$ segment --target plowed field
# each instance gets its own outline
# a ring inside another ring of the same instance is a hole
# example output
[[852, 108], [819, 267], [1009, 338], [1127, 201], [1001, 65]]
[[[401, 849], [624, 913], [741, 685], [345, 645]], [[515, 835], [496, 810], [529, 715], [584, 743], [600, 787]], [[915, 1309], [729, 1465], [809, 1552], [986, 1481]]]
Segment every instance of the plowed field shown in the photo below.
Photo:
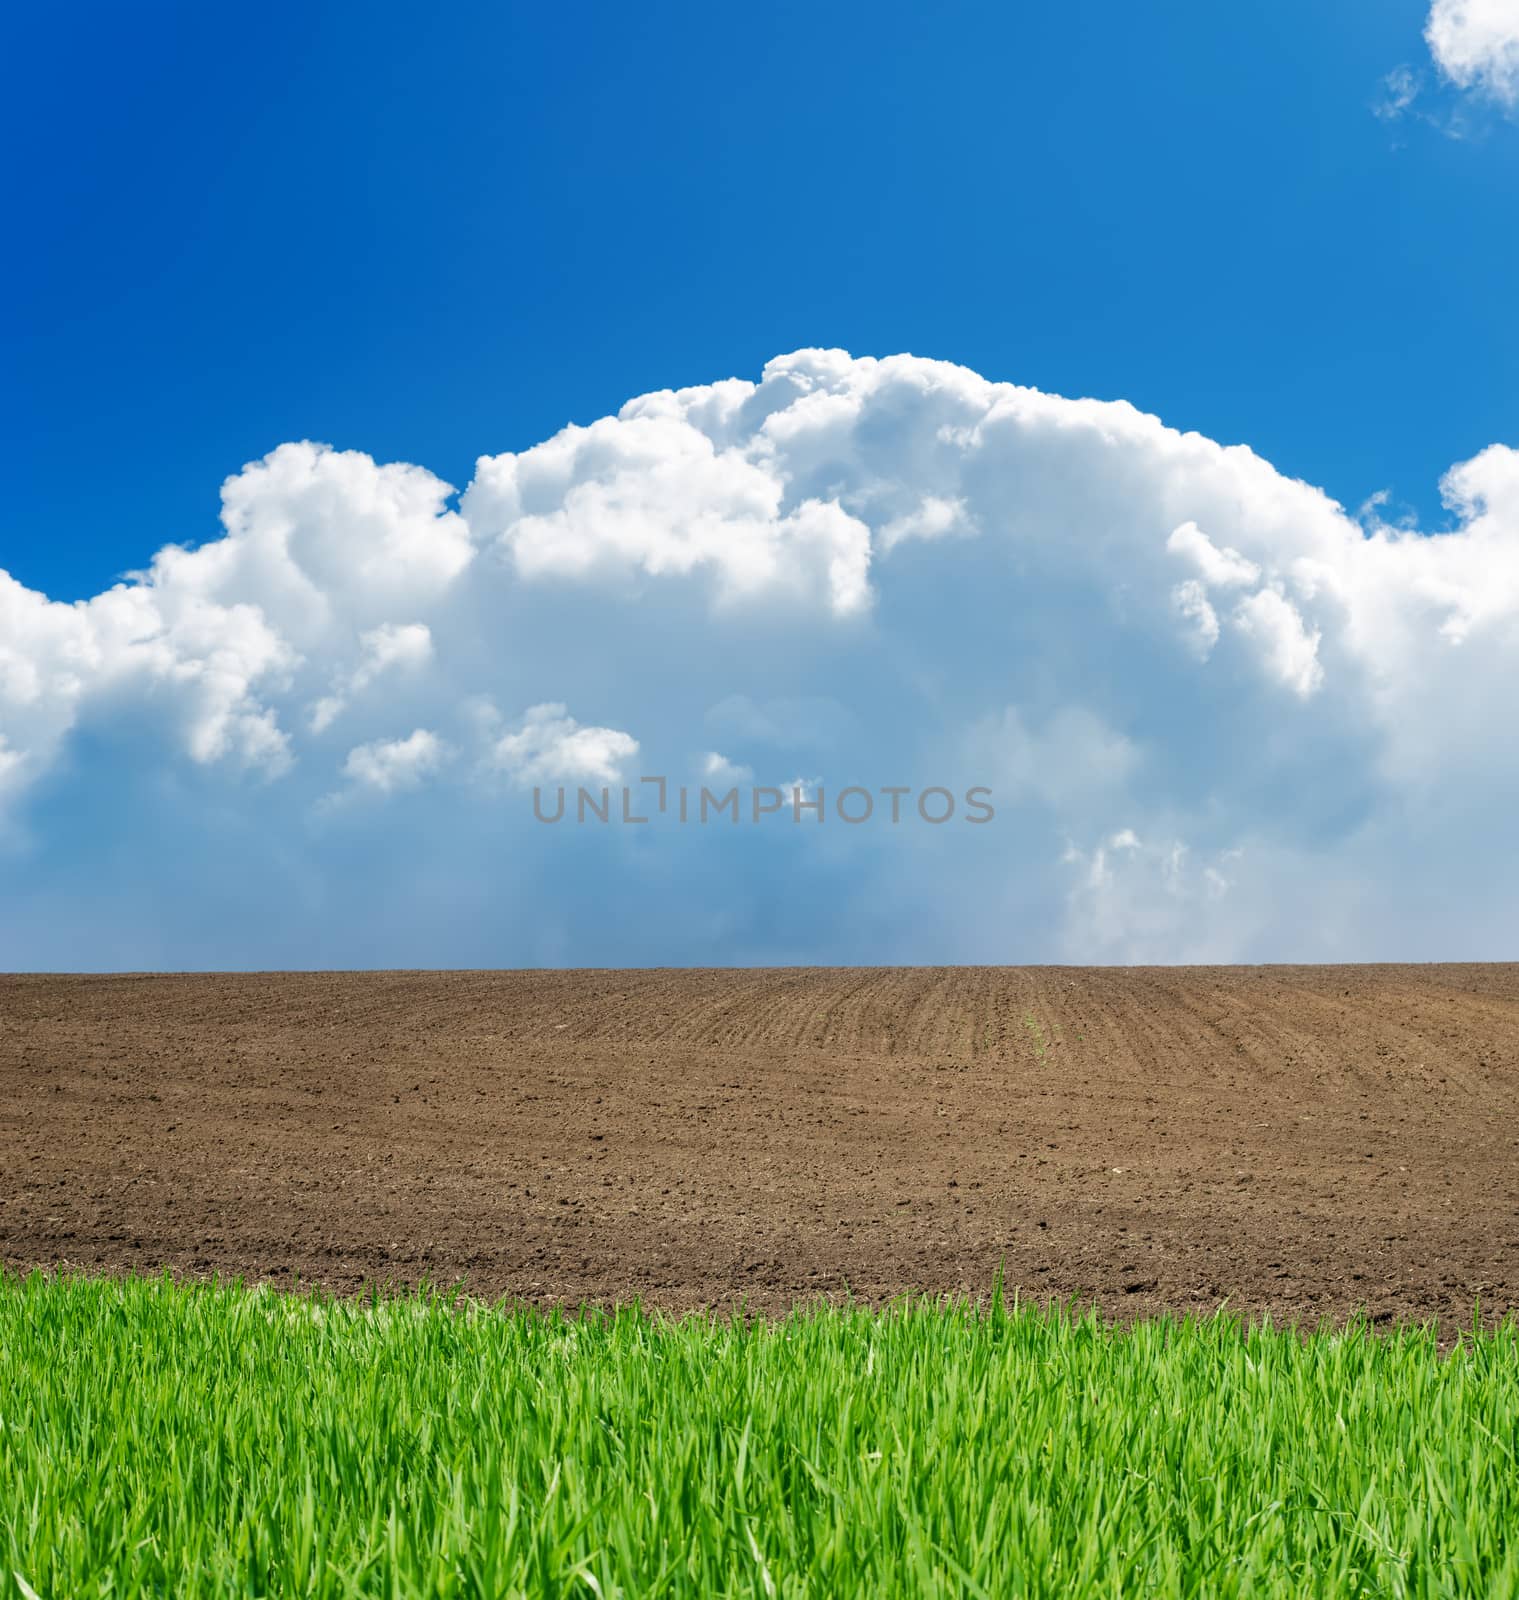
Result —
[[1519, 1304], [1519, 966], [1174, 969], [902, 969], [0, 978], [0, 1253], [7, 1265], [238, 1274], [283, 1285], [429, 1281], [541, 1303], [620, 1300], [775, 1309], [821, 1295], [878, 1301], [909, 1291], [988, 1291], [998, 1269], [1025, 1296], [1083, 1296], [1120, 1315], [1231, 1306], [1250, 1315], [1461, 1319]]

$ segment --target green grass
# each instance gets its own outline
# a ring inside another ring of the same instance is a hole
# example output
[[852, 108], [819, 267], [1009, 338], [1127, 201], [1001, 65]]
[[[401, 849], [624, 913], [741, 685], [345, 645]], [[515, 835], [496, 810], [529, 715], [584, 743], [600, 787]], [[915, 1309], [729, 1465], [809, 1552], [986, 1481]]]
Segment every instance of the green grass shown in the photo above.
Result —
[[632, 1311], [579, 1322], [426, 1297], [355, 1303], [150, 1281], [92, 1281], [0, 1278], [0, 1593], [68, 1596], [161, 1594], [358, 1595], [1510, 1595], [1519, 1592], [1519, 1345], [1514, 1327], [1467, 1335], [1446, 1355], [1427, 1332], [1294, 1334], [1217, 1319], [1112, 1330], [1094, 1318], [1019, 1308], [921, 1305], [814, 1312], [771, 1323], [657, 1319]]

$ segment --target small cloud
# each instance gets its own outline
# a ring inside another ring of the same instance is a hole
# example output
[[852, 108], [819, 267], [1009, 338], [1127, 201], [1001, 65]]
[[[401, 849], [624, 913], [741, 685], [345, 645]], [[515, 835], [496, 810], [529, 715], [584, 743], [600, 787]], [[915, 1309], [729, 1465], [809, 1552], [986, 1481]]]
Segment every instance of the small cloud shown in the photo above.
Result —
[[1383, 121], [1396, 121], [1405, 115], [1414, 104], [1422, 89], [1422, 77], [1406, 65], [1400, 65], [1384, 76], [1381, 86], [1381, 97], [1372, 104], [1373, 114]]
[[308, 708], [308, 726], [313, 733], [322, 733], [331, 725], [344, 708], [346, 701], [342, 696], [323, 696]]
[[698, 763], [700, 775], [706, 783], [730, 786], [748, 784], [753, 781], [753, 770], [749, 766], [732, 762], [718, 752], [707, 752]]
[[638, 753], [640, 743], [626, 732], [604, 727], [582, 727], [561, 703], [544, 703], [528, 709], [519, 729], [496, 740], [489, 762], [523, 786], [547, 782], [613, 782], [620, 779], [622, 764]]
[[1394, 511], [1391, 491], [1385, 488], [1368, 496], [1356, 511], [1355, 519], [1368, 536], [1417, 532], [1418, 512], [1412, 507], [1402, 504]]
[[1371, 110], [1379, 119], [1393, 124], [1407, 118], [1427, 125], [1455, 140], [1467, 139], [1482, 131], [1482, 108], [1496, 108], [1500, 114], [1511, 115], [1519, 110], [1519, 7], [1514, 0], [1433, 0], [1423, 34], [1438, 75], [1434, 94], [1427, 94], [1427, 75], [1401, 63], [1385, 75]]
[[1509, 111], [1519, 107], [1519, 6], [1512, 0], [1434, 0], [1425, 28], [1425, 38], [1433, 58], [1444, 78], [1457, 88], [1492, 101]]
[[384, 794], [415, 788], [437, 771], [447, 757], [447, 747], [430, 730], [418, 729], [405, 739], [376, 741], [355, 747], [349, 753], [342, 772], [353, 784]]

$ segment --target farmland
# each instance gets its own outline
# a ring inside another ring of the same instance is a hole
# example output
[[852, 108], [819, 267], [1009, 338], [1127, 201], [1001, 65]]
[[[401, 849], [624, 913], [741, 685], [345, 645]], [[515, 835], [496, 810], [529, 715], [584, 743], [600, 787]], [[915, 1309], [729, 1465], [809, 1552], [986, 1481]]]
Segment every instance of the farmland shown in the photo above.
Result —
[[773, 1313], [818, 1298], [878, 1303], [908, 1292], [985, 1294], [998, 1267], [1024, 1298], [1092, 1299], [1116, 1317], [1230, 1308], [1248, 1316], [1467, 1322], [1474, 1308], [1519, 1306], [1519, 967], [1429, 967], [592, 972], [0, 978], [0, 1259], [12, 1268], [159, 1271], [342, 1290], [424, 1282], [544, 1305], [641, 1301], [669, 1310], [741, 1304]]
[[977, 969], [0, 978], [0, 1593], [394, 1595], [1507, 1595], [1519, 1593], [1519, 1387], [1518, 968]]

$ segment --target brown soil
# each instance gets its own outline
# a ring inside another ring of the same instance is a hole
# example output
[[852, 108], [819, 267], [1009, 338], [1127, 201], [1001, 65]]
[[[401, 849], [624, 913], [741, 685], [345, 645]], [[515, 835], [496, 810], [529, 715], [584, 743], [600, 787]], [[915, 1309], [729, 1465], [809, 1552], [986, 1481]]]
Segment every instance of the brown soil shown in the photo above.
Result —
[[7, 1265], [216, 1273], [349, 1290], [374, 1281], [451, 1283], [540, 1303], [639, 1299], [673, 1309], [708, 1304], [774, 1309], [821, 1295], [878, 1301], [908, 1291], [988, 1291], [998, 1270], [1025, 1296], [1088, 1296], [1113, 1313], [1233, 1307], [1283, 1317], [1469, 1318], [1519, 1305], [1519, 966], [1212, 969], [898, 969], [0, 978], [0, 1254]]

